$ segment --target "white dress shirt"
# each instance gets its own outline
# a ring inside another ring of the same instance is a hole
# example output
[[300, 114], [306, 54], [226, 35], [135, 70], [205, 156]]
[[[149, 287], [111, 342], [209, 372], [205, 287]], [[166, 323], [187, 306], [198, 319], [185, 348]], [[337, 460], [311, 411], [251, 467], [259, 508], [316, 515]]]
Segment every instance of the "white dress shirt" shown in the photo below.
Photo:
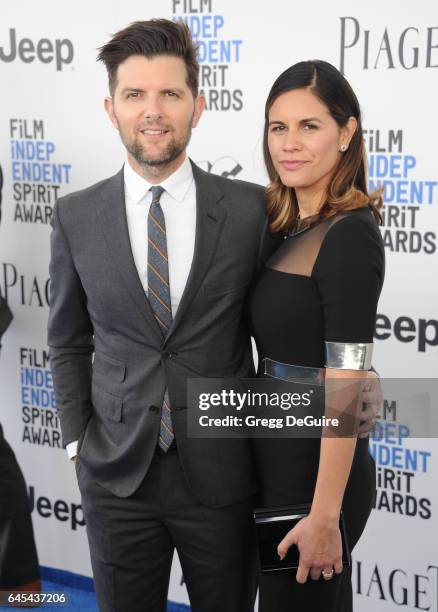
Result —
[[[190, 162], [187, 156], [182, 165], [170, 176], [160, 184], [165, 191], [161, 195], [160, 202], [165, 219], [169, 270], [169, 279], [172, 314], [174, 318], [185, 287], [193, 258], [196, 228], [196, 189]], [[150, 189], [153, 185], [149, 183], [133, 170], [129, 163], [125, 163], [124, 169], [126, 210], [131, 247], [138, 273], [145, 291], [147, 292], [147, 262], [148, 256], [147, 219], [152, 197]]]
[[[187, 156], [181, 166], [170, 176], [160, 184], [165, 191], [161, 195], [160, 202], [165, 220], [169, 270], [169, 279], [172, 314], [175, 317], [187, 280], [193, 258], [196, 232], [196, 187], [190, 162]], [[129, 234], [132, 252], [139, 277], [146, 293], [148, 288], [147, 275], [148, 249], [148, 227], [147, 219], [152, 197], [150, 189], [153, 185], [135, 172], [127, 161], [124, 166], [125, 204]], [[69, 458], [73, 458], [77, 453], [77, 441], [73, 441], [66, 446]]]

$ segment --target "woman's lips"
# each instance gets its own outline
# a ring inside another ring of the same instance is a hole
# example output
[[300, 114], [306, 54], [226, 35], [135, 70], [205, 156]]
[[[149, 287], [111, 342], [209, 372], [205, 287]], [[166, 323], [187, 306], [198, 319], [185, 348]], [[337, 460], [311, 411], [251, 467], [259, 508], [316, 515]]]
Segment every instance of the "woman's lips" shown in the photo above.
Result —
[[284, 160], [286, 161], [281, 161], [280, 163], [285, 169], [290, 170], [294, 170], [298, 169], [303, 166], [307, 162], [303, 160], [298, 160], [290, 161]]

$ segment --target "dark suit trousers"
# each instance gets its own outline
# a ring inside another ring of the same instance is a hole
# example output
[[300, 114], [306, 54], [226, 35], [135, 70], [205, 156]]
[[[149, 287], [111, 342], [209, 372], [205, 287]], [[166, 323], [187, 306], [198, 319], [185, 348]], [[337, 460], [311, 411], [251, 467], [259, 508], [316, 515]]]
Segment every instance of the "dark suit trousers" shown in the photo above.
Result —
[[126, 498], [120, 498], [89, 479], [78, 459], [77, 466], [78, 478], [86, 521], [97, 597], [101, 612], [162, 612], [166, 610], [169, 577], [174, 547], [178, 552], [193, 612], [253, 612], [256, 587], [256, 560], [252, 513], [254, 498], [250, 498], [227, 507], [214, 509], [202, 505], [193, 495], [188, 487], [176, 449], [170, 449], [166, 455], [158, 448], [145, 479], [135, 493]]

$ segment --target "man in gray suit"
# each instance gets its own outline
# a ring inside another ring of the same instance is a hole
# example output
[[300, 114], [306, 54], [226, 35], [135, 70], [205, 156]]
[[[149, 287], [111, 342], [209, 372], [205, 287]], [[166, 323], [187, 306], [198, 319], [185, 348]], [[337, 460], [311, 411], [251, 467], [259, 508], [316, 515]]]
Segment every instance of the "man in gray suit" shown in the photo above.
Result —
[[[188, 160], [185, 148], [205, 106], [198, 92], [198, 67], [195, 50], [186, 26], [164, 20], [137, 23], [115, 35], [99, 52], [109, 74], [111, 96], [104, 105], [126, 148], [128, 161], [118, 174], [87, 189], [59, 199], [54, 211], [51, 264], [51, 303], [48, 341], [64, 444], [77, 456], [76, 464], [86, 520], [98, 600], [101, 610], [165, 610], [173, 547], [177, 548], [194, 611], [250, 611], [254, 605], [255, 579], [254, 539], [250, 517], [256, 486], [249, 449], [245, 440], [205, 440], [186, 437], [186, 380], [191, 377], [245, 376], [253, 373], [250, 339], [242, 320], [243, 299], [256, 270], [260, 241], [265, 221], [262, 187], [209, 175]], [[164, 192], [150, 191], [159, 185]]]
[[55, 389], [64, 442], [76, 464], [86, 521], [97, 596], [101, 610], [165, 611], [173, 548], [177, 547], [194, 612], [243, 612], [253, 610], [256, 582], [256, 559], [251, 515], [256, 485], [248, 440], [188, 439], [186, 428], [186, 386], [188, 378], [233, 376], [240, 377], [254, 375], [249, 334], [242, 317], [245, 293], [256, 271], [265, 220], [263, 190], [260, 186], [206, 174], [186, 157], [186, 147], [205, 105], [198, 93], [198, 62], [187, 26], [161, 19], [135, 23], [115, 35], [100, 51], [99, 58], [107, 67], [111, 97], [105, 99], [105, 108], [127, 151], [127, 163], [114, 177], [58, 200], [53, 216], [49, 342]]

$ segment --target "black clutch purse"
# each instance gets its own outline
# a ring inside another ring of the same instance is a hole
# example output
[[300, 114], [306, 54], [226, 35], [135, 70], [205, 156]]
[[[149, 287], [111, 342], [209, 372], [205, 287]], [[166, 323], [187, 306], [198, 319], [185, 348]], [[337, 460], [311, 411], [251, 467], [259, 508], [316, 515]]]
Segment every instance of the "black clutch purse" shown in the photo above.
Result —
[[[273, 508], [255, 509], [254, 514], [258, 543], [261, 571], [264, 575], [284, 571], [297, 570], [299, 563], [299, 551], [296, 545], [290, 547], [284, 559], [280, 560], [277, 551], [278, 544], [291, 529], [303, 518], [309, 515], [311, 508], [311, 504], [280, 507]], [[347, 541], [343, 515], [341, 511], [339, 526], [342, 540], [343, 566], [351, 566], [351, 557]]]

